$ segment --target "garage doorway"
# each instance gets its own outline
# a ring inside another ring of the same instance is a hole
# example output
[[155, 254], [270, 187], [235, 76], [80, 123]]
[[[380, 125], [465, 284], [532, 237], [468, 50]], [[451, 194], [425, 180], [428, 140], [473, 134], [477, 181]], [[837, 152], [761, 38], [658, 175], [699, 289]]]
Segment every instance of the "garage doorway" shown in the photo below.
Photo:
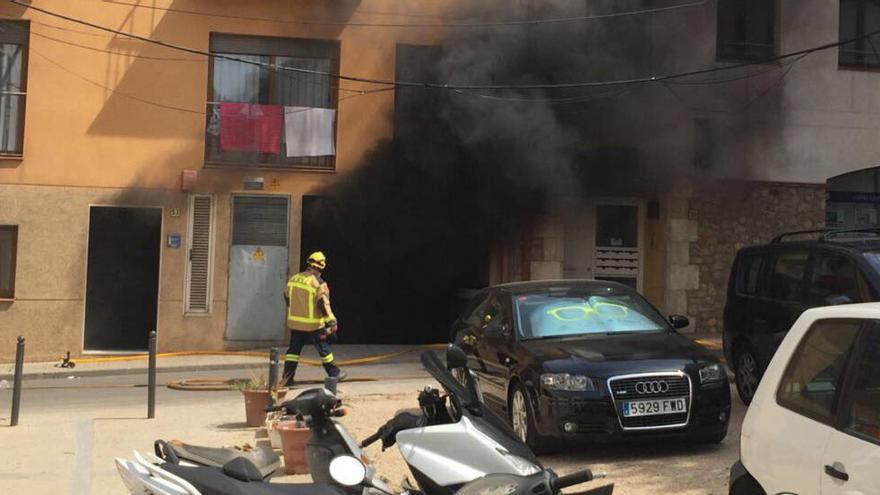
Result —
[[140, 207], [90, 206], [83, 348], [84, 352], [142, 352], [147, 350], [149, 333], [157, 328], [157, 322], [162, 216], [162, 208]]

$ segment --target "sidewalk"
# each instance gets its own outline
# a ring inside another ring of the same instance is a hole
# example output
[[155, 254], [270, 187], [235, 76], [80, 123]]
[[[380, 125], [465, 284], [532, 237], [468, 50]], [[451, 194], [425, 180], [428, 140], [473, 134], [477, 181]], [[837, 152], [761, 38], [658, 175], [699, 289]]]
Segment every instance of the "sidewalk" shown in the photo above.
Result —
[[[119, 360], [114, 356], [84, 356], [81, 361], [73, 359], [76, 364], [75, 368], [59, 368], [60, 362], [50, 362], [28, 363], [24, 364], [24, 377], [29, 378], [55, 378], [73, 376], [111, 376], [147, 373], [147, 356], [143, 355], [131, 360]], [[246, 354], [159, 356], [156, 369], [160, 372], [176, 371], [183, 372], [199, 371], [261, 369], [268, 366], [268, 349], [250, 351]], [[334, 354], [341, 367], [346, 365], [345, 361], [379, 358], [374, 362], [417, 362], [421, 352], [426, 346], [400, 345], [334, 345]], [[722, 348], [721, 336], [717, 334], [684, 334], [694, 341], [720, 355]], [[14, 363], [0, 364], [0, 380], [10, 380], [14, 372]], [[316, 359], [312, 350], [305, 350], [304, 360]], [[107, 362], [89, 362], [97, 358], [106, 358]], [[254, 356], [253, 353], [264, 353], [264, 356]]]
[[[59, 368], [60, 362], [24, 363], [24, 377], [29, 378], [61, 378], [71, 376], [109, 376], [143, 374], [147, 372], [148, 363], [146, 354], [130, 360], [117, 360], [119, 356], [84, 356], [81, 362], [74, 358], [75, 368]], [[268, 349], [260, 349], [241, 354], [203, 355], [161, 356], [157, 358], [157, 372], [179, 371], [181, 372], [241, 369], [262, 369], [268, 367]], [[417, 362], [424, 346], [362, 345], [335, 345], [333, 351], [338, 363], [344, 367], [346, 361], [378, 358], [375, 362], [386, 362], [390, 360], [397, 362]], [[0, 380], [11, 380], [14, 372], [14, 363], [0, 364]], [[303, 356], [303, 360], [316, 360], [317, 356], [312, 349], [306, 349]], [[105, 362], [89, 362], [96, 358], [107, 358]], [[250, 355], [254, 353], [263, 353], [263, 356]]]

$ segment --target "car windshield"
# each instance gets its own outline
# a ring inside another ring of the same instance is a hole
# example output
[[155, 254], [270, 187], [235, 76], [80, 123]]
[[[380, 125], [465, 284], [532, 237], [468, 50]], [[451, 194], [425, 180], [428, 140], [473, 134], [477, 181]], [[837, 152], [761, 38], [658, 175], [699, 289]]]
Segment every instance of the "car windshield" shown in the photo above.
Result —
[[514, 296], [520, 338], [527, 339], [549, 338], [591, 334], [609, 334], [621, 332], [649, 332], [666, 331], [671, 327], [650, 304], [637, 294], [626, 290], [609, 287], [602, 287], [594, 289], [574, 289], [561, 292], [553, 291], [525, 294]]

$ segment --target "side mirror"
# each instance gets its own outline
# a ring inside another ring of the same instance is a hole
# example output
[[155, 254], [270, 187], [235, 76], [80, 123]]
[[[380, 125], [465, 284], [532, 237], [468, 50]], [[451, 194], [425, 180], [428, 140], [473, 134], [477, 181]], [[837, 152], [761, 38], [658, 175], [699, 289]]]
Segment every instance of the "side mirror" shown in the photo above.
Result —
[[366, 468], [363, 463], [353, 456], [340, 456], [333, 458], [329, 465], [329, 472], [333, 480], [344, 486], [355, 486], [364, 482], [366, 478], [367, 472]]
[[669, 321], [673, 328], [678, 329], [684, 328], [690, 325], [689, 319], [683, 315], [669, 315]]
[[467, 355], [463, 349], [454, 344], [450, 344], [447, 348], [446, 355], [447, 368], [451, 370], [466, 367], [467, 363]]
[[510, 333], [508, 324], [496, 321], [487, 326], [484, 332], [485, 337], [491, 339], [507, 339]]

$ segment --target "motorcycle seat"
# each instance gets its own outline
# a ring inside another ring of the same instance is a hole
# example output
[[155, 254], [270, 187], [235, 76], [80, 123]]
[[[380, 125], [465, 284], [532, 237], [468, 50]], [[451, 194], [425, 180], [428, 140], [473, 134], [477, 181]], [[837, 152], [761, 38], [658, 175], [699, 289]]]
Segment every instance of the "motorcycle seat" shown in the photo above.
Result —
[[[203, 495], [348, 495], [345, 491], [338, 487], [329, 484], [307, 483], [299, 484], [277, 483], [270, 483], [261, 479], [250, 479], [257, 477], [256, 467], [251, 466], [252, 470], [243, 466], [249, 461], [236, 459], [223, 468], [200, 466], [185, 466], [167, 463], [161, 465], [162, 469], [187, 481], [195, 487]], [[246, 478], [247, 480], [237, 479]]]
[[169, 459], [169, 450], [178, 458], [203, 466], [220, 467], [237, 458], [246, 458], [258, 469], [262, 477], [266, 478], [273, 474], [281, 465], [281, 458], [270, 447], [257, 447], [249, 451], [240, 450], [235, 448], [215, 448], [192, 445], [174, 440], [167, 442], [157, 439], [155, 451], [158, 456], [170, 462], [176, 463], [175, 459]]

